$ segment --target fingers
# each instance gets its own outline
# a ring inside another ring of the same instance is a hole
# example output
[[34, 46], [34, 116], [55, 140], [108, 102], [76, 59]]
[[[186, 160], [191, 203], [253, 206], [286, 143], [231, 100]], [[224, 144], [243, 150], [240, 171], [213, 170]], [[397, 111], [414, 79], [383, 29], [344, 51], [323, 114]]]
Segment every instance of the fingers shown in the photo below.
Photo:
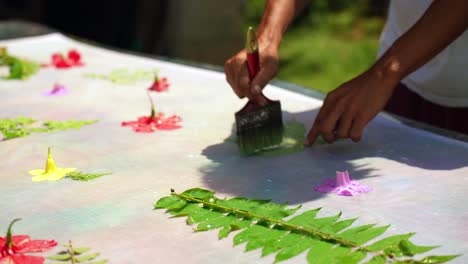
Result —
[[352, 127], [349, 133], [350, 133], [349, 136], [354, 142], [359, 142], [362, 136], [363, 130], [365, 127], [367, 123], [365, 119], [359, 116], [353, 121]]
[[336, 139], [335, 133], [334, 132], [338, 121], [343, 113], [343, 109], [342, 105], [336, 104], [336, 100], [335, 100], [333, 95], [329, 95], [325, 100], [323, 105], [315, 121], [311, 130], [306, 138], [305, 145], [309, 146], [314, 144], [318, 136], [321, 135], [325, 141], [329, 143], [333, 143]]
[[320, 134], [315, 124], [309, 132], [305, 140], [304, 145], [306, 146], [310, 146], [314, 144], [317, 139], [317, 138], [319, 135]]
[[266, 57], [262, 63], [260, 69], [260, 70], [257, 74], [253, 79], [250, 86], [250, 91], [253, 96], [257, 95], [261, 93], [263, 89], [268, 83], [271, 80], [275, 77], [278, 71], [278, 62], [276, 58], [270, 57]]
[[275, 52], [267, 52], [263, 53], [263, 57], [260, 58], [260, 70], [255, 77], [251, 80], [246, 59], [246, 51], [242, 51], [225, 62], [224, 67], [227, 81], [230, 85], [235, 93], [240, 98], [244, 98], [246, 97], [260, 105], [264, 105], [268, 102], [261, 94], [262, 90], [268, 83], [272, 79], [276, 76], [278, 69], [278, 58]]
[[229, 83], [236, 95], [240, 98], [244, 98], [250, 96], [250, 79], [246, 61], [245, 58], [245, 51], [242, 51], [225, 62], [224, 68], [227, 82]]
[[350, 132], [353, 121], [354, 113], [350, 112], [352, 111], [346, 111], [340, 119], [338, 123], [338, 128], [336, 132], [336, 137], [339, 138], [349, 138], [350, 136]]

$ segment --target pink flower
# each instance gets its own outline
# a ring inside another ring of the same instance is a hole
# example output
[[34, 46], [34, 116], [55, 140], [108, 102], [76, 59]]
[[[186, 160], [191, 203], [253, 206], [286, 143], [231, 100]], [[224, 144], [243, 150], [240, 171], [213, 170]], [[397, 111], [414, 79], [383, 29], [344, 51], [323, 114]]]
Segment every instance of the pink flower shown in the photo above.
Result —
[[156, 75], [154, 82], [150, 88], [148, 88], [149, 91], [162, 92], [166, 91], [169, 89], [170, 85], [166, 77], [161, 78], [159, 79]]
[[23, 235], [18, 235], [12, 236], [11, 229], [14, 223], [21, 219], [14, 219], [10, 224], [7, 230], [6, 238], [0, 237], [0, 245], [1, 249], [0, 254], [0, 263], [5, 264], [41, 264], [45, 262], [45, 258], [41, 256], [24, 255], [24, 253], [43, 252], [47, 251], [51, 249], [57, 245], [57, 242], [54, 240], [31, 240], [29, 236]]

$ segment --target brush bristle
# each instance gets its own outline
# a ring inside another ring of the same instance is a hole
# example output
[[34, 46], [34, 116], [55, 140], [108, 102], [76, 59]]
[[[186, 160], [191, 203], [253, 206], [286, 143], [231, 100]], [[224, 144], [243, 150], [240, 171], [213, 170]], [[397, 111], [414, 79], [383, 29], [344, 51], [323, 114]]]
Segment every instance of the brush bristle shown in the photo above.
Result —
[[236, 122], [238, 141], [241, 152], [246, 155], [251, 155], [262, 150], [273, 149], [279, 146], [282, 141], [284, 129], [282, 119], [281, 105], [279, 101], [271, 101], [267, 106], [258, 108], [247, 112], [240, 112], [236, 114]]

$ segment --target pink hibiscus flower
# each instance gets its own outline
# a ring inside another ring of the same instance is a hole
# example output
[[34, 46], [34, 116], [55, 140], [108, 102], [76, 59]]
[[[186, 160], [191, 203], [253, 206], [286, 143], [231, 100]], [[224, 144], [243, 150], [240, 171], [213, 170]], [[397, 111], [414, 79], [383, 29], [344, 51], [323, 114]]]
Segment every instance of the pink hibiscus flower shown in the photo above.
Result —
[[24, 253], [44, 252], [49, 250], [56, 246], [57, 242], [54, 240], [31, 240], [29, 236], [25, 235], [18, 235], [12, 236], [11, 229], [14, 223], [21, 219], [14, 219], [10, 224], [7, 230], [6, 238], [0, 237], [0, 264], [41, 264], [45, 262], [45, 258], [41, 256], [24, 255]]
[[84, 65], [81, 60], [81, 54], [76, 50], [71, 50], [67, 53], [67, 57], [60, 53], [54, 53], [51, 57], [51, 62], [52, 63], [43, 65], [45, 67], [55, 67], [59, 69], [72, 68], [70, 67], [78, 66], [82, 66]]
[[147, 133], [151, 133], [157, 130], [172, 130], [176, 129], [181, 128], [180, 122], [182, 121], [182, 118], [176, 115], [168, 116], [170, 117], [165, 117], [165, 114], [161, 112], [156, 113], [153, 101], [148, 92], [148, 96], [151, 104], [151, 112], [150, 116], [143, 116], [139, 117], [136, 121], [125, 121], [121, 123], [121, 126], [130, 126], [136, 132]]
[[159, 79], [156, 75], [154, 82], [150, 88], [148, 88], [149, 91], [162, 92], [166, 91], [169, 89], [170, 85], [166, 77], [160, 78]]

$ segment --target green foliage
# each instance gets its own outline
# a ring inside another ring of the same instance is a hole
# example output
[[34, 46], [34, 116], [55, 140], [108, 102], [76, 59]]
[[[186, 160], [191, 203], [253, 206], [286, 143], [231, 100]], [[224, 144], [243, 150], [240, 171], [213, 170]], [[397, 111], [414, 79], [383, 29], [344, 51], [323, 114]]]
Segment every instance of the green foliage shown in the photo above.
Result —
[[66, 121], [47, 121], [43, 123], [43, 125], [47, 130], [47, 132], [51, 132], [55, 131], [73, 129], [79, 129], [84, 126], [93, 124], [97, 122], [97, 120], [70, 120]]
[[71, 180], [82, 181], [87, 181], [95, 179], [99, 177], [112, 174], [113, 173], [99, 173], [91, 174], [85, 173], [78, 171], [74, 171], [69, 173], [64, 177], [67, 177], [73, 179]]
[[37, 127], [31, 126], [37, 121], [33, 119], [25, 117], [19, 117], [12, 119], [7, 118], [5, 119], [0, 119], [0, 132], [3, 134], [4, 140], [15, 138], [28, 136], [32, 133], [47, 132], [53, 132], [63, 130], [74, 129], [78, 129], [83, 126], [92, 124], [98, 121], [97, 120], [83, 121], [80, 120], [76, 121], [72, 120], [66, 121], [47, 121], [43, 122], [41, 126]]
[[102, 74], [87, 73], [83, 76], [90, 78], [107, 80], [117, 84], [126, 85], [132, 85], [142, 81], [150, 81], [154, 80], [155, 76], [156, 76], [158, 71], [157, 69], [151, 70], [145, 70], [137, 69], [132, 72], [127, 69], [123, 68], [124, 69], [116, 69], [110, 72], [108, 75]]
[[6, 48], [0, 48], [0, 66], [5, 66], [9, 67], [9, 75], [2, 78], [6, 79], [19, 79], [23, 80], [28, 78], [39, 70], [40, 66], [39, 64], [28, 60], [15, 57], [8, 54]]
[[57, 255], [49, 256], [48, 259], [57, 262], [53, 262], [59, 264], [68, 263], [75, 264], [79, 263], [94, 264], [102, 264], [107, 263], [107, 260], [95, 260], [99, 257], [100, 253], [86, 253], [92, 249], [88, 248], [89, 247], [74, 248], [70, 240], [69, 243], [64, 246], [66, 250], [60, 251]]
[[13, 119], [0, 119], [0, 131], [3, 135], [5, 139], [9, 139], [18, 137], [22, 137], [26, 136], [30, 134], [30, 131], [25, 127], [35, 122], [32, 118], [20, 117], [17, 118]]
[[[278, 78], [326, 93], [336, 88], [343, 83], [365, 71], [375, 62], [378, 48], [378, 40], [385, 21], [385, 1], [367, 0], [350, 1], [346, 0], [314, 0], [289, 28], [283, 39], [280, 49], [280, 64]], [[247, 1], [244, 12], [245, 18], [245, 27], [259, 24], [263, 11], [265, 0]]]
[[370, 257], [369, 263], [377, 264], [394, 263], [444, 263], [458, 256], [431, 256], [418, 260], [413, 259], [414, 255], [430, 251], [434, 247], [414, 245], [409, 239], [414, 233], [392, 236], [374, 241], [386, 231], [389, 226], [362, 225], [351, 227], [356, 219], [350, 219], [340, 220], [341, 213], [333, 216], [316, 218], [320, 208], [306, 211], [300, 214], [295, 214], [300, 207], [288, 208], [286, 204], [273, 203], [269, 200], [258, 200], [239, 197], [228, 199], [221, 199], [216, 197], [214, 192], [194, 187], [179, 194], [171, 189], [171, 196], [163, 197], [154, 204], [155, 209], [163, 208], [176, 217], [187, 216], [187, 224], [195, 224], [194, 231], [202, 231], [219, 229], [219, 239], [226, 237], [233, 231], [240, 230], [234, 237], [234, 245], [246, 243], [246, 251], [262, 249], [262, 256], [276, 253], [275, 262], [286, 260], [296, 256], [303, 252], [308, 251], [306, 256], [309, 263], [319, 264], [338, 263], [361, 263], [366, 257]]

